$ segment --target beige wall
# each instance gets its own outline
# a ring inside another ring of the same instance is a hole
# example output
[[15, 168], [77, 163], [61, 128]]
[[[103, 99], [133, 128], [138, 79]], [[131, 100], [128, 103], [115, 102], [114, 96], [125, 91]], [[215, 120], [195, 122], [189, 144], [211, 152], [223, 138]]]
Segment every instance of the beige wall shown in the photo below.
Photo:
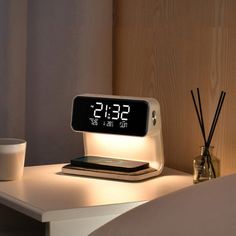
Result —
[[73, 132], [70, 127], [71, 117], [71, 106], [73, 97], [82, 93], [111, 93], [112, 85], [112, 1], [108, 0], [97, 1], [91, 0], [39, 0], [28, 1], [28, 18], [27, 81], [27, 103], [26, 110], [27, 122], [26, 136], [29, 141], [28, 150], [28, 164], [60, 163], [69, 161], [79, 155], [83, 155], [82, 134]]
[[199, 152], [199, 146], [203, 144], [189, 90], [199, 87], [202, 94], [206, 126], [209, 127], [221, 89], [227, 91], [225, 102], [212, 143], [215, 147], [214, 153], [221, 159], [222, 174], [228, 174], [236, 171], [236, 80], [236, 1], [200, 0], [116, 0], [114, 7], [114, 80], [114, 94], [156, 97], [160, 101], [162, 112], [163, 128], [165, 151], [165, 159], [168, 166], [191, 172], [192, 168], [192, 160]]
[[13, 136], [24, 137], [25, 133], [25, 88], [26, 68], [27, 26], [27, 0], [17, 1], [9, 0], [7, 1], [0, 1], [0, 137]]
[[82, 93], [112, 93], [112, 1], [108, 0], [29, 0], [0, 0], [0, 137], [10, 137], [25, 138], [28, 144], [27, 146], [26, 165], [68, 162], [77, 155], [83, 155], [82, 134], [73, 132], [70, 127], [72, 98], [76, 95]]

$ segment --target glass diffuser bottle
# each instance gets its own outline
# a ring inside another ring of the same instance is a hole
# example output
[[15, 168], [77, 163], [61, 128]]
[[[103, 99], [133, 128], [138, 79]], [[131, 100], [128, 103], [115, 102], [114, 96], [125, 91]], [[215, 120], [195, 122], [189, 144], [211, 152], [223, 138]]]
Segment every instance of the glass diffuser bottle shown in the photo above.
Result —
[[194, 105], [202, 135], [202, 136], [204, 140], [204, 146], [201, 147], [201, 152], [200, 156], [196, 157], [193, 162], [194, 173], [193, 178], [193, 183], [197, 183], [215, 178], [219, 176], [220, 176], [220, 161], [214, 156], [212, 152], [213, 148], [211, 145], [211, 143], [216, 126], [221, 110], [224, 100], [226, 93], [227, 92], [221, 91], [221, 92], [217, 106], [209, 132], [208, 137], [206, 137], [205, 127], [204, 122], [201, 103], [200, 92], [198, 87], [197, 90], [197, 95], [198, 107], [197, 105], [193, 91], [191, 89], [191, 93]]
[[215, 178], [220, 176], [220, 163], [219, 159], [215, 156], [213, 154], [213, 146], [208, 147], [204, 146], [202, 146], [201, 149], [201, 154], [195, 158], [194, 157], [193, 164], [193, 171], [194, 169], [193, 182], [194, 184]]

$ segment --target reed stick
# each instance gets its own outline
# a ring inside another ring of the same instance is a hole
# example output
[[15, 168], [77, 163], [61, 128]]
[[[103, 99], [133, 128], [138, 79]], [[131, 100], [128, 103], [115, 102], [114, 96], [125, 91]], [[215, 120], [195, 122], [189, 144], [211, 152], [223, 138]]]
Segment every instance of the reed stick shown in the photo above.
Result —
[[205, 132], [205, 128], [203, 116], [201, 102], [200, 93], [199, 88], [197, 88], [198, 100], [200, 112], [201, 123], [202, 129], [202, 133], [204, 140], [205, 146], [206, 144], [206, 139]]
[[207, 143], [207, 147], [209, 147], [211, 143], [212, 138], [217, 124], [219, 117], [222, 107], [226, 93], [222, 91], [219, 99], [217, 107], [213, 120], [210, 131], [208, 136]]
[[[199, 113], [196, 102], [194, 95], [193, 90], [191, 90], [191, 93], [194, 105], [197, 116], [199, 123], [199, 124], [203, 137], [204, 138], [203, 132], [204, 134], [203, 130], [202, 121], [200, 116]], [[205, 142], [205, 139], [204, 140]]]

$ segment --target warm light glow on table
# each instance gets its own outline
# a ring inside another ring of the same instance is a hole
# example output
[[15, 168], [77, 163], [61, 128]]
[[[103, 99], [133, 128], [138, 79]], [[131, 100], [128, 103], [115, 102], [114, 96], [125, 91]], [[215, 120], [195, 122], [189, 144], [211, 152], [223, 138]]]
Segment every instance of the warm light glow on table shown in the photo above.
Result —
[[161, 155], [157, 152], [161, 152], [160, 147], [156, 148], [156, 137], [154, 136], [136, 137], [132, 136], [118, 135], [106, 134], [88, 133], [84, 133], [85, 155], [90, 156], [101, 156], [124, 159], [145, 161], [150, 163], [150, 166], [157, 169], [160, 169], [160, 163], [158, 163], [156, 157]]

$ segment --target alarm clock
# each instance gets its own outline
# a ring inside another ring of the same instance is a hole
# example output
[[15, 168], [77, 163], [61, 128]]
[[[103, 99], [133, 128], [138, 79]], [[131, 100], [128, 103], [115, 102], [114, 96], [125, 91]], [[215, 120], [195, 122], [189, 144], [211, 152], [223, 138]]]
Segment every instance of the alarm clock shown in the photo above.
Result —
[[160, 106], [157, 100], [153, 98], [132, 97], [109, 95], [84, 94], [77, 96], [73, 99], [71, 124], [72, 130], [83, 134], [84, 150], [84, 156], [71, 160], [71, 164], [63, 167], [62, 172], [68, 174], [131, 181], [138, 181], [157, 176], [161, 173], [164, 165], [164, 153], [163, 148]]

